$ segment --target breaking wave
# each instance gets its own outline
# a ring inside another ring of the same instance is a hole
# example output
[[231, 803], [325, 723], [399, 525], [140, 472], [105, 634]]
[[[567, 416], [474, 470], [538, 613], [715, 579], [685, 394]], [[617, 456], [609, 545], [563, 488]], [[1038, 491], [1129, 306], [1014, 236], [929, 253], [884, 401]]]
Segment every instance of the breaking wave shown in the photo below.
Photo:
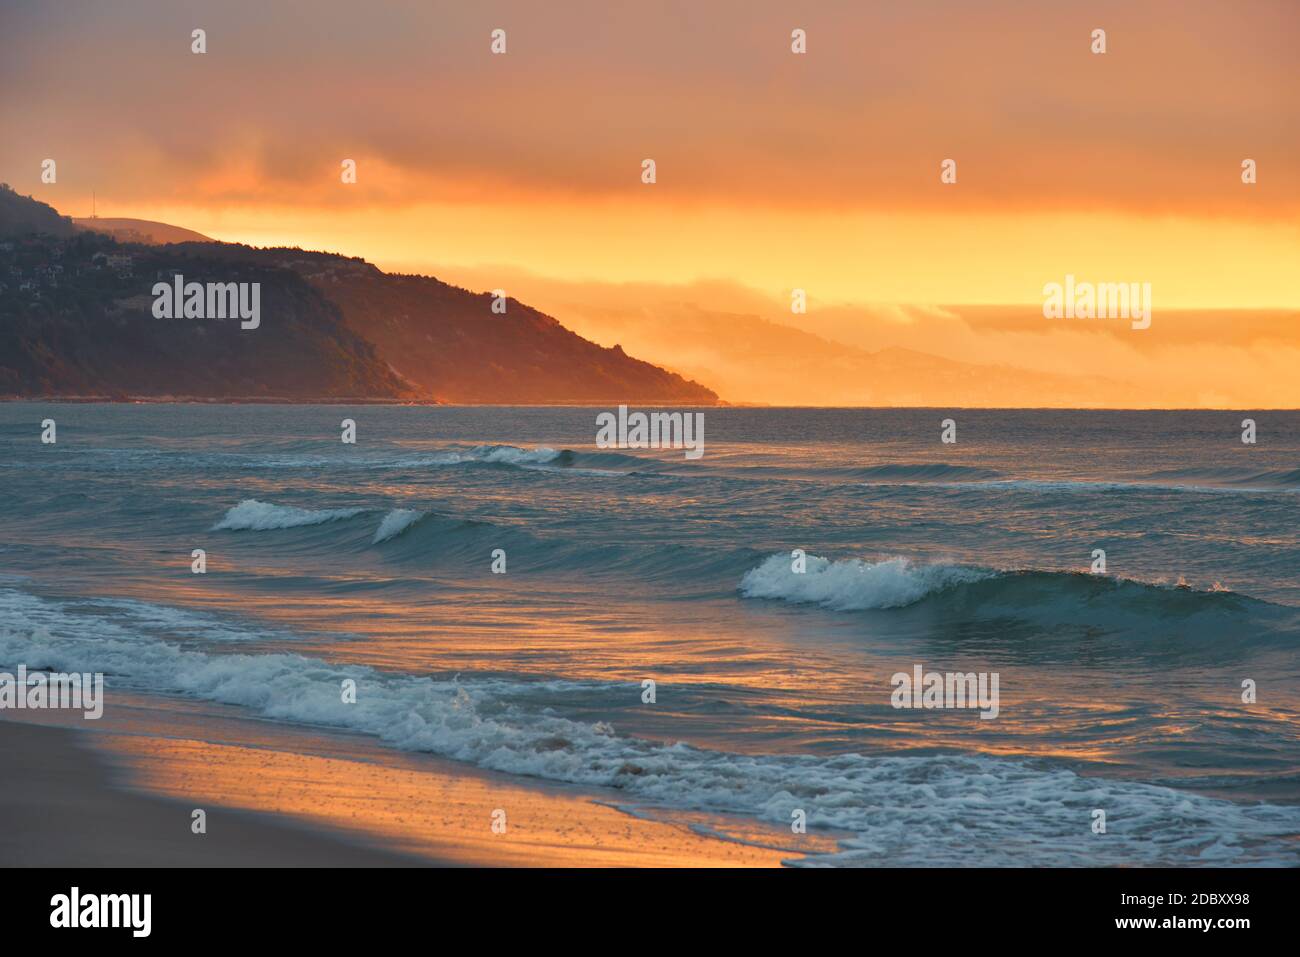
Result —
[[426, 513], [418, 510], [400, 508], [389, 511], [382, 520], [372, 540], [372, 544], [380, 544], [398, 536], [425, 517]]
[[364, 512], [364, 508], [318, 509], [309, 509], [271, 504], [254, 499], [246, 499], [228, 510], [223, 518], [214, 526], [212, 530], [271, 530], [316, 525], [353, 517]]
[[[269, 719], [364, 733], [398, 749], [427, 752], [508, 773], [616, 790], [631, 807], [649, 804], [742, 815], [788, 826], [792, 811], [804, 809], [810, 826], [850, 832], [835, 851], [799, 863], [845, 865], [1013, 866], [1023, 864], [1026, 846], [1034, 847], [1036, 863], [1056, 865], [1294, 865], [1293, 838], [1300, 830], [1300, 806], [1238, 803], [1159, 786], [1078, 775], [1067, 769], [983, 755], [738, 754], [623, 736], [607, 723], [572, 720], [529, 701], [539, 684], [501, 679], [439, 680], [328, 662], [295, 654], [247, 654], [200, 649], [141, 635], [136, 628], [14, 590], [0, 590], [0, 662], [7, 666], [107, 674], [111, 685], [238, 705]], [[1110, 811], [1107, 840], [1098, 841], [1088, 828], [1092, 807]], [[342, 704], [338, 689], [348, 677], [362, 690], [354, 704]], [[545, 690], [575, 693], [594, 683], [543, 682]]]
[[779, 599], [796, 603], [814, 603], [833, 610], [848, 611], [895, 608], [910, 605], [935, 592], [958, 584], [977, 581], [995, 573], [986, 570], [946, 564], [918, 565], [905, 558], [896, 557], [873, 563], [857, 559], [831, 560], [816, 556], [806, 556], [804, 570], [796, 571], [791, 556], [778, 554], [770, 557], [742, 578], [739, 589], [745, 597]]
[[854, 558], [834, 560], [808, 555], [804, 572], [794, 571], [791, 555], [777, 553], [743, 575], [738, 589], [744, 597], [817, 605], [834, 611], [849, 612], [895, 609], [927, 603], [969, 619], [1007, 617], [1030, 619], [1046, 624], [1080, 624], [1151, 629], [1177, 627], [1187, 633], [1193, 623], [1204, 621], [1208, 635], [1227, 618], [1251, 615], [1259, 639], [1274, 624], [1295, 626], [1296, 609], [1277, 605], [1215, 585], [1196, 589], [1182, 582], [1147, 582], [1079, 571], [1027, 569], [1009, 570], [945, 563], [923, 563], [899, 556], [872, 562]]

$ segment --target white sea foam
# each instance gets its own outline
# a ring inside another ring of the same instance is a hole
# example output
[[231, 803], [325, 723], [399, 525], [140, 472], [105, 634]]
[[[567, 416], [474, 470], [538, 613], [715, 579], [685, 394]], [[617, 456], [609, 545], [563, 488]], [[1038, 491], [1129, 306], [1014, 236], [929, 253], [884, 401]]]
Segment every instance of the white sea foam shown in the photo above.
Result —
[[857, 559], [830, 560], [813, 555], [807, 555], [805, 572], [794, 572], [790, 554], [776, 554], [745, 574], [740, 583], [740, 591], [745, 597], [783, 600], [796, 603], [813, 603], [836, 611], [852, 611], [894, 608], [910, 605], [935, 592], [951, 586], [992, 577], [996, 572], [949, 564], [918, 564], [899, 556], [872, 563]]
[[472, 455], [481, 456], [483, 461], [494, 462], [502, 462], [510, 464], [545, 464], [553, 461], [560, 456], [560, 452], [552, 448], [546, 447], [540, 447], [530, 450], [509, 446], [497, 446], [493, 447], [480, 447], [474, 450]]
[[440, 453], [427, 464], [448, 465], [475, 463], [506, 464], [529, 470], [605, 476], [620, 476], [628, 473], [613, 470], [565, 467], [553, 464], [564, 455], [563, 451], [543, 446], [532, 449], [498, 445], [494, 446], [480, 446], [467, 451]]
[[407, 509], [393, 509], [385, 515], [374, 535], [372, 544], [378, 544], [394, 538], [422, 519], [427, 514], [419, 510]]
[[246, 499], [228, 510], [223, 519], [214, 526], [212, 530], [269, 530], [314, 525], [352, 517], [362, 513], [366, 509], [358, 508], [328, 509], [306, 509], [263, 502], [253, 499]]
[[[1152, 785], [1079, 776], [1071, 772], [986, 756], [740, 755], [620, 736], [608, 724], [577, 722], [531, 702], [540, 691], [580, 694], [583, 689], [562, 682], [530, 683], [503, 679], [437, 680], [340, 665], [292, 654], [216, 654], [142, 636], [132, 627], [12, 589], [0, 589], [0, 665], [107, 673], [109, 699], [119, 687], [182, 694], [245, 707], [264, 717], [368, 733], [397, 748], [434, 753], [504, 772], [617, 789], [633, 804], [655, 803], [707, 812], [730, 812], [788, 826], [793, 809], [806, 810], [809, 825], [853, 832], [837, 854], [814, 858], [812, 862], [894, 866], [1025, 865], [1294, 864], [1288, 837], [1300, 832], [1300, 808], [1286, 805], [1243, 805]], [[1109, 832], [1101, 839], [1090, 832], [1090, 809], [1107, 808]], [[339, 685], [347, 677], [358, 683], [357, 702], [342, 704]]]
[[563, 453], [550, 447], [538, 447], [531, 450], [513, 446], [493, 445], [491, 446], [479, 446], [465, 451], [450, 451], [436, 454], [429, 459], [429, 464], [457, 464], [479, 462], [525, 466], [547, 464], [558, 458]]

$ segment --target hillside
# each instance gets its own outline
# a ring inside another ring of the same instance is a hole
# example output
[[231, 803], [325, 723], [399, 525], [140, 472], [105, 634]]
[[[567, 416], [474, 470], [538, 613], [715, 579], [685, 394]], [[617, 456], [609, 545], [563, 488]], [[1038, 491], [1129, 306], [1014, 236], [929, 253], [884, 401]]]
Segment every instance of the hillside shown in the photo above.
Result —
[[374, 345], [377, 355], [429, 398], [448, 403], [484, 404], [642, 403], [712, 405], [719, 400], [713, 390], [625, 353], [619, 345], [604, 348], [572, 332], [555, 319], [511, 298], [504, 314], [492, 313], [492, 295], [472, 292], [429, 277], [388, 274], [360, 258], [288, 248], [257, 249], [236, 244], [187, 244], [169, 247], [214, 262], [243, 260], [292, 271], [337, 306], [348, 328]]
[[567, 329], [556, 320], [513, 299], [507, 299], [505, 314], [492, 314], [490, 294], [474, 294], [430, 277], [351, 274], [337, 282], [317, 275], [312, 282], [341, 307], [350, 327], [375, 344], [379, 354], [414, 382], [451, 401], [497, 403], [657, 401], [666, 404], [714, 404], [717, 395], [697, 383], [626, 354], [618, 344], [605, 349]]
[[[386, 274], [361, 259], [292, 249], [261, 249], [217, 242], [121, 243], [98, 231], [78, 231], [49, 206], [0, 189], [0, 235], [14, 238], [0, 245], [0, 395], [193, 396], [211, 398], [361, 398], [504, 404], [609, 403], [714, 404], [718, 396], [703, 386], [628, 355], [618, 346], [604, 348], [573, 333], [553, 318], [511, 299], [504, 315], [493, 314], [490, 295], [478, 294], [429, 278]], [[155, 319], [152, 286], [178, 272], [189, 282], [260, 282], [262, 327], [243, 331], [234, 320]], [[165, 238], [190, 232], [143, 221], [126, 221], [164, 230], [150, 234]]]
[[492, 313], [492, 295], [476, 294], [429, 277], [385, 275], [377, 270], [340, 270], [328, 267], [306, 273], [308, 280], [339, 306], [350, 328], [374, 344], [379, 354], [412, 381], [446, 401], [471, 403], [624, 402], [653, 401], [665, 404], [714, 404], [718, 398], [711, 390], [659, 367], [627, 355], [618, 344], [604, 348], [570, 331], [555, 319], [511, 298], [506, 300], [504, 314]]
[[[176, 247], [123, 246], [97, 233], [84, 233], [66, 239], [44, 236], [0, 242], [0, 396], [176, 397], [296, 400], [362, 398], [394, 400], [419, 397], [417, 392], [376, 355], [372, 346], [347, 328], [334, 305], [293, 272], [250, 263], [214, 265], [202, 259], [176, 252]], [[189, 281], [260, 282], [261, 324], [256, 330], [243, 330], [237, 320], [154, 318], [151, 288], [177, 270]]]
[[49, 205], [29, 197], [20, 196], [5, 183], [0, 183], [0, 238], [16, 237], [37, 233], [59, 237], [72, 236], [76, 231], [71, 218], [62, 216]]

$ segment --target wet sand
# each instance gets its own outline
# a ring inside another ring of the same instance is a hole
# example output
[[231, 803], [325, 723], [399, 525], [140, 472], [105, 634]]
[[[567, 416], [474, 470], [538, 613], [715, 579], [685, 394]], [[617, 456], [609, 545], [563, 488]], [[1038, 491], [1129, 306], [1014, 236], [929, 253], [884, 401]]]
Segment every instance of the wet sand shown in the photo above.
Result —
[[[53, 712], [0, 715], [0, 761], [8, 773], [0, 797], [0, 866], [678, 866], [776, 866], [806, 850], [825, 850], [825, 838], [797, 837], [779, 829], [688, 815], [631, 815], [608, 805], [611, 795], [489, 772], [429, 756], [393, 752], [358, 736], [328, 734], [243, 718], [232, 710], [165, 699], [135, 698], [95, 723]], [[207, 813], [207, 833], [191, 833], [191, 813], [199, 807]]]
[[221, 837], [191, 834], [191, 808], [177, 801], [133, 792], [114, 785], [109, 764], [87, 747], [91, 733], [0, 719], [0, 761], [7, 770], [0, 793], [0, 866], [71, 867], [132, 866], [198, 867], [255, 866], [414, 866], [422, 861], [378, 848], [367, 848], [344, 837], [298, 826], [294, 822], [228, 808], [209, 808], [209, 828], [221, 827]]

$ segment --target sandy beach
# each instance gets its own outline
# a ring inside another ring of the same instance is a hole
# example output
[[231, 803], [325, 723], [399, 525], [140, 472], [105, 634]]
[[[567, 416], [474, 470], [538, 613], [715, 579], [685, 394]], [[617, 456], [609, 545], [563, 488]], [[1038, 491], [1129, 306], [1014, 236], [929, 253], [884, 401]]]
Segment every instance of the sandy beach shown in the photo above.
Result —
[[208, 867], [243, 866], [411, 866], [419, 860], [376, 848], [366, 848], [339, 835], [302, 827], [288, 820], [226, 808], [221, 809], [221, 825], [226, 839], [212, 840], [189, 833], [190, 809], [178, 801], [134, 792], [115, 785], [110, 765], [86, 745], [89, 735], [66, 729], [0, 720], [0, 758], [11, 771], [0, 794], [0, 816], [7, 825], [0, 837], [0, 866], [70, 867], [93, 866], [185, 866]]
[[[252, 721], [216, 708], [137, 698], [122, 702], [95, 725], [49, 712], [0, 718], [0, 761], [13, 771], [0, 795], [0, 866], [276, 866], [299, 867], [452, 866], [775, 866], [797, 854], [749, 844], [782, 838], [772, 830], [732, 833], [727, 841], [691, 829], [700, 822], [685, 814], [659, 820], [634, 816], [601, 803], [601, 794], [528, 782], [421, 755], [396, 754], [362, 739]], [[199, 807], [207, 813], [207, 834], [191, 833], [191, 813]], [[494, 812], [505, 812], [505, 833], [492, 831]]]

